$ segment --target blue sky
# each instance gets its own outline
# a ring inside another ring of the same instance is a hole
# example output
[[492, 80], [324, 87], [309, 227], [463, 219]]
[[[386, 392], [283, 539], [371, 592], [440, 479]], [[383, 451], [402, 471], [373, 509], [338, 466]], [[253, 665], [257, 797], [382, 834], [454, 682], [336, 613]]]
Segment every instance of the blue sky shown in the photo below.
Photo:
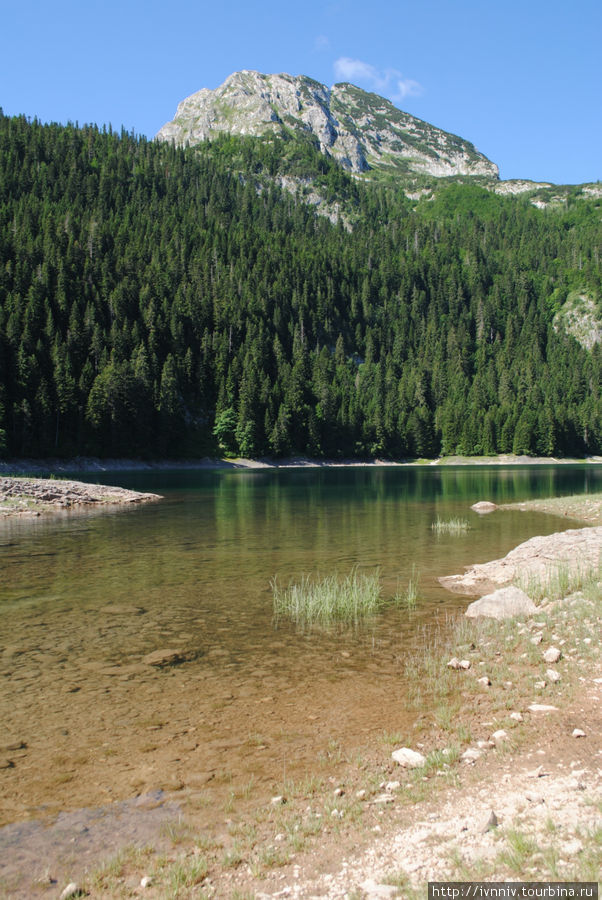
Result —
[[203, 87], [215, 88], [232, 72], [241, 69], [308, 75], [328, 85], [345, 80], [389, 97], [402, 109], [468, 140], [500, 166], [501, 178], [527, 178], [565, 184], [602, 180], [602, 0], [396, 0], [338, 0], [300, 3], [185, 0], [52, 0], [4, 0], [2, 7], [2, 50], [0, 56], [0, 105], [8, 115], [21, 113], [47, 121], [107, 124], [152, 137], [174, 114], [178, 101]]

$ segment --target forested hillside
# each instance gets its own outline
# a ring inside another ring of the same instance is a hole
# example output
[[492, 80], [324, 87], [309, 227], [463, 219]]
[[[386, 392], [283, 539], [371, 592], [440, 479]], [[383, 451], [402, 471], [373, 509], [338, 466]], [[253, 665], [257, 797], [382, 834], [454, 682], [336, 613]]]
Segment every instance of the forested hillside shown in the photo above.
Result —
[[[541, 211], [520, 198], [502, 198], [477, 187], [450, 183], [414, 209], [400, 189], [359, 183], [308, 145], [294, 141], [224, 138], [193, 151], [88, 127], [46, 125], [0, 115], [0, 442], [3, 455], [36, 456], [83, 454], [174, 457], [226, 452], [247, 455], [375, 456], [395, 457], [508, 452], [552, 455], [602, 453], [601, 345], [589, 350], [553, 327], [553, 317], [571, 291], [580, 290], [601, 302], [601, 200], [581, 199]], [[345, 206], [350, 229], [320, 216], [272, 180], [278, 172], [313, 178], [325, 195]]]

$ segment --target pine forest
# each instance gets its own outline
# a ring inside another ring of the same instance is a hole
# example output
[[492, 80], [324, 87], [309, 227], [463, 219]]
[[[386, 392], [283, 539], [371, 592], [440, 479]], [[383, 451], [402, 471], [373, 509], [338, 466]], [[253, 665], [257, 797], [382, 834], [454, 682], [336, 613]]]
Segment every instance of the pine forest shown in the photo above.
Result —
[[[410, 200], [395, 181], [354, 179], [307, 142], [224, 137], [192, 150], [91, 126], [53, 125], [0, 115], [0, 455], [11, 457], [71, 457], [75, 455], [172, 459], [222, 455], [277, 457], [301, 454], [317, 458], [409, 458], [506, 453], [552, 456], [602, 454], [602, 344], [586, 347], [559, 325], [558, 313], [573, 292], [584, 292], [599, 305], [602, 297], [602, 208], [600, 199], [575, 196], [541, 210], [521, 196], [499, 196], [481, 186], [442, 180], [433, 199]], [[282, 185], [283, 177], [312, 183], [339, 216], [335, 222]]]

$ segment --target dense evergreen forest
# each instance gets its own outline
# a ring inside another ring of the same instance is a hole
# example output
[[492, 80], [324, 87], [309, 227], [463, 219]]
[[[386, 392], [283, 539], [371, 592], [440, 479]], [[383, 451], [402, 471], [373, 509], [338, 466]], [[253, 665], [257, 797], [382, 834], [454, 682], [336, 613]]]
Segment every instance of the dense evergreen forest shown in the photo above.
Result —
[[[541, 211], [522, 198], [503, 198], [476, 186], [452, 184], [440, 187], [434, 200], [411, 204], [398, 186], [355, 181], [308, 144], [227, 137], [194, 151], [91, 127], [46, 125], [0, 114], [0, 454], [7, 456], [187, 456], [208, 454], [414, 457], [505, 452], [556, 455], [602, 453], [601, 347], [589, 351], [553, 326], [553, 317], [571, 290], [585, 290], [600, 302], [602, 229], [600, 200], [581, 199]], [[322, 194], [344, 206], [346, 219], [335, 224], [278, 186], [276, 175], [311, 177]]]

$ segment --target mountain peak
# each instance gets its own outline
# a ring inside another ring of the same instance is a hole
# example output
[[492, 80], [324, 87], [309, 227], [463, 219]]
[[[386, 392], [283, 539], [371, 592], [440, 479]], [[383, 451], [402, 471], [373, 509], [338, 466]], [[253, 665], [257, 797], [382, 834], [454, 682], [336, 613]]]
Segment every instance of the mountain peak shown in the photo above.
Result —
[[498, 168], [470, 143], [400, 110], [384, 97], [363, 90], [350, 83], [339, 83], [330, 88], [307, 76], [293, 76], [287, 73], [263, 74], [253, 70], [242, 70], [232, 74], [215, 91], [204, 88], [179, 103], [174, 119], [163, 126], [156, 136], [158, 140], [195, 145], [224, 133], [258, 136], [297, 134], [313, 140], [322, 152], [336, 159], [344, 169], [358, 173], [376, 169], [401, 173], [410, 172], [438, 176], [481, 176], [498, 179]]

